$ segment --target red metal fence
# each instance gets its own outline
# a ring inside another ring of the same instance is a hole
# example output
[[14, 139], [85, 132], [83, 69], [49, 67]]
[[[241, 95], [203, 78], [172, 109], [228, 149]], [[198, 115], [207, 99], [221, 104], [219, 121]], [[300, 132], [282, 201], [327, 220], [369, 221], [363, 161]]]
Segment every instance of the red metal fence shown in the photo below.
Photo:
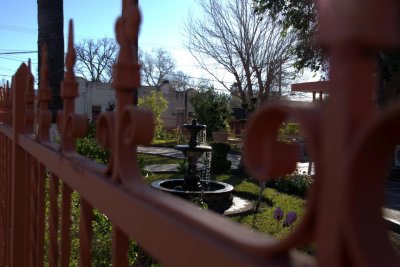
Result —
[[[85, 133], [87, 118], [74, 114], [74, 100], [77, 95], [77, 84], [72, 70], [75, 59], [71, 26], [66, 64], [67, 70], [61, 93], [65, 109], [58, 115], [58, 126], [61, 137], [59, 146], [49, 141], [51, 116], [48, 106], [50, 92], [47, 86], [46, 51], [44, 55], [38, 109], [34, 109], [33, 77], [28, 66], [23, 64], [13, 77], [11, 88], [0, 88], [0, 266], [43, 266], [46, 252], [49, 266], [69, 266], [71, 254], [71, 192], [76, 191], [80, 196], [79, 245], [79, 266], [91, 266], [92, 226], [93, 208], [99, 209], [112, 223], [112, 262], [114, 266], [128, 266], [128, 240], [134, 240], [153, 256], [167, 266], [309, 266], [315, 264], [314, 260], [293, 251], [296, 246], [313, 242], [317, 244], [317, 262], [321, 266], [400, 266], [400, 262], [386, 235], [380, 209], [382, 202], [385, 163], [400, 133], [399, 125], [400, 107], [394, 107], [379, 115], [370, 100], [375, 86], [375, 60], [377, 50], [397, 43], [395, 1], [349, 0], [345, 1], [320, 1], [320, 40], [328, 50], [331, 60], [331, 78], [330, 99], [326, 107], [299, 108], [276, 104], [261, 108], [253, 117], [248, 129], [245, 146], [247, 166], [252, 175], [261, 180], [291, 172], [295, 167], [297, 151], [292, 145], [275, 143], [278, 125], [286, 116], [297, 116], [310, 140], [309, 149], [316, 164], [316, 181], [310, 193], [306, 214], [297, 229], [284, 240], [280, 241], [251, 231], [210, 212], [202, 210], [187, 202], [151, 189], [143, 180], [137, 166], [136, 146], [151, 142], [154, 127], [151, 115], [132, 106], [132, 90], [139, 87], [139, 67], [136, 62], [132, 46], [137, 40], [140, 17], [138, 9], [125, 0], [123, 14], [117, 21], [116, 31], [121, 53], [115, 66], [113, 86], [116, 90], [117, 104], [115, 112], [102, 113], [97, 122], [98, 141], [111, 151], [108, 166], [103, 166], [77, 154], [74, 147], [75, 140]], [[46, 224], [49, 228], [48, 250], [44, 248]], [[48, 219], [45, 219], [45, 198], [50, 202]]]

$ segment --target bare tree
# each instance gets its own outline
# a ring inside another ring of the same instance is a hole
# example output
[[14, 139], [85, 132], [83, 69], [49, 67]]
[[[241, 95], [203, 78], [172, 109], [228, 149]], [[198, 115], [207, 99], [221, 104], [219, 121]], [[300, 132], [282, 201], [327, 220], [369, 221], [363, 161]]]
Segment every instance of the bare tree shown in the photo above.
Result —
[[154, 50], [150, 53], [141, 51], [139, 51], [139, 61], [141, 65], [142, 75], [143, 75], [144, 83], [150, 86], [159, 86], [162, 84], [163, 80], [167, 80], [171, 78], [171, 74], [173, 74], [175, 70], [176, 64], [174, 59], [169, 52], [161, 48]]
[[182, 71], [178, 70], [180, 71], [177, 71], [173, 74], [171, 74], [170, 83], [179, 91], [184, 91], [191, 87], [194, 87], [194, 83], [191, 77], [187, 74]]
[[[255, 100], [264, 101], [268, 99], [274, 87], [282, 87], [286, 79], [292, 75], [291, 65], [292, 57], [289, 52], [296, 37], [288, 31], [286, 35], [282, 35], [282, 27], [266, 15], [260, 16], [254, 14], [251, 1], [243, 0], [224, 1], [220, 0], [198, 0], [204, 15], [200, 18], [194, 18], [190, 16], [187, 20], [185, 26], [185, 32], [187, 39], [186, 46], [202, 68], [212, 75], [215, 79], [234, 95], [239, 96], [243, 104]], [[215, 68], [222, 68], [227, 72], [232, 75], [235, 81], [233, 85], [226, 84], [216, 73]]]
[[86, 79], [92, 81], [101, 82], [105, 82], [110, 83], [112, 80], [112, 67], [116, 60], [118, 49], [117, 43], [113, 39], [109, 38], [103, 38], [98, 40], [88, 39], [84, 40], [76, 46], [76, 53], [77, 57], [76, 72], [82, 75]]

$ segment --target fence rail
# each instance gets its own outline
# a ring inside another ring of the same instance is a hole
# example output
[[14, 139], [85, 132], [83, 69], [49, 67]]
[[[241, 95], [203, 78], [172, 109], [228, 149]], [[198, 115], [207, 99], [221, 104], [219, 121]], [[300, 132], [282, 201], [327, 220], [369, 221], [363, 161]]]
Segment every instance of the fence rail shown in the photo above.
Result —
[[[284, 104], [272, 104], [261, 108], [253, 115], [246, 134], [245, 157], [248, 170], [255, 178], [262, 180], [291, 172], [295, 168], [297, 149], [289, 144], [276, 143], [278, 125], [287, 117], [297, 116], [309, 140], [308, 144], [311, 156], [316, 166], [316, 180], [309, 195], [307, 211], [298, 228], [284, 240], [280, 241], [254, 232], [175, 197], [153, 190], [144, 182], [137, 165], [136, 146], [150, 144], [154, 130], [153, 118], [151, 114], [133, 107], [132, 90], [139, 87], [139, 68], [132, 47], [137, 42], [140, 19], [139, 9], [129, 1], [124, 1], [122, 16], [117, 20], [116, 31], [121, 53], [114, 68], [114, 81], [117, 103], [115, 111], [101, 114], [97, 121], [97, 132], [99, 143], [111, 151], [108, 166], [101, 165], [76, 153], [75, 140], [85, 134], [87, 119], [74, 113], [74, 100], [77, 96], [77, 84], [73, 71], [75, 60], [72, 22], [70, 26], [65, 76], [61, 92], [65, 108], [58, 114], [57, 123], [61, 139], [59, 144], [51, 143], [50, 136], [51, 113], [48, 109], [50, 91], [46, 83], [48, 74], [46, 48], [43, 53], [38, 105], [34, 105], [33, 80], [29, 65], [22, 64], [14, 76], [10, 87], [8, 83], [0, 92], [0, 266], [69, 266], [71, 261], [71, 196], [75, 191], [80, 198], [79, 232], [79, 266], [92, 266], [93, 223], [93, 210], [98, 209], [112, 222], [112, 262], [114, 266], [128, 266], [129, 241], [133, 240], [166, 266], [312, 266], [317, 264], [323, 266], [400, 266], [400, 260], [389, 243], [380, 211], [383, 190], [385, 162], [398, 139], [400, 110], [398, 106], [379, 114], [370, 101], [375, 85], [375, 60], [378, 49], [389, 47], [397, 42], [395, 1], [363, 0], [363, 10], [358, 10], [357, 0], [347, 1], [319, 1], [320, 23], [319, 41], [327, 47], [331, 65], [330, 99], [326, 106], [295, 107]], [[294, 247], [312, 242], [317, 244], [318, 256], [314, 259], [296, 252]], [[337, 27], [337, 21], [350, 27]], [[356, 19], [348, 14], [358, 14]]]

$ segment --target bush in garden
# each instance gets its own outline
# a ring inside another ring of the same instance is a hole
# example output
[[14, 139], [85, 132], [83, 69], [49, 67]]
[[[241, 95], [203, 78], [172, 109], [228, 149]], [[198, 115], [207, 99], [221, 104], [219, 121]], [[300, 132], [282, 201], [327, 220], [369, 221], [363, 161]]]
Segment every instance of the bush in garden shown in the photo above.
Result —
[[291, 143], [293, 140], [293, 138], [301, 136], [300, 135], [300, 125], [296, 123], [282, 123], [279, 128], [278, 131], [278, 139], [280, 142], [287, 143]]
[[188, 142], [187, 139], [184, 134], [181, 127], [179, 126], [176, 127], [176, 128], [171, 131], [171, 138], [177, 141], [178, 144], [186, 144]]
[[138, 107], [147, 109], [151, 111], [154, 115], [155, 123], [155, 138], [158, 139], [162, 139], [160, 135], [164, 134], [163, 133], [164, 122], [161, 118], [161, 114], [167, 109], [168, 105], [168, 101], [164, 96], [162, 92], [156, 91], [152, 91], [150, 95], [146, 97], [138, 99]]
[[207, 136], [211, 138], [211, 133], [214, 131], [224, 131], [228, 130], [229, 126], [228, 121], [231, 115], [232, 111], [229, 105], [230, 98], [228, 94], [219, 93], [211, 86], [209, 87], [204, 87], [199, 89], [191, 96], [190, 100], [193, 106], [197, 120], [201, 124], [207, 125]]
[[94, 121], [88, 121], [88, 127], [87, 132], [85, 137], [91, 138], [95, 139], [96, 137], [96, 122]]
[[[112, 227], [111, 223], [106, 216], [96, 209], [93, 209], [93, 220], [92, 224], [93, 228], [93, 244], [92, 248], [93, 262], [93, 266], [111, 266], [111, 262], [112, 244], [111, 239], [112, 231]], [[95, 139], [96, 133], [95, 123], [90, 122], [87, 136], [76, 141], [76, 149], [78, 153], [95, 161], [102, 164], [107, 164], [109, 156], [109, 151], [101, 148], [97, 143]], [[72, 195], [71, 214], [72, 219], [71, 234], [71, 265], [77, 265], [79, 258], [79, 241], [78, 236], [79, 226], [79, 214], [80, 206], [79, 195], [74, 191]], [[154, 263], [152, 259], [146, 256], [134, 242], [130, 242], [128, 254], [129, 256], [129, 264], [133, 266], [144, 259], [151, 263]], [[144, 169], [145, 163], [145, 159], [139, 155], [138, 158], [139, 169], [144, 176], [146, 173]], [[48, 199], [46, 201], [48, 204]]]
[[296, 173], [283, 177], [283, 178], [270, 181], [266, 182], [268, 187], [276, 188], [278, 191], [290, 194], [304, 197], [306, 193], [311, 185], [313, 181], [311, 176], [309, 175], [304, 174], [300, 174], [296, 172]]
[[78, 153], [95, 161], [102, 164], [106, 164], [108, 160], [109, 156], [109, 151], [103, 149], [99, 146], [94, 138], [86, 137], [77, 140], [76, 145], [76, 150]]
[[166, 129], [161, 129], [157, 134], [156, 132], [155, 138], [158, 140], [168, 140], [172, 139], [172, 137], [171, 133], [165, 130]]
[[211, 165], [211, 172], [214, 174], [218, 174], [225, 173], [229, 171], [231, 167], [231, 162], [227, 159], [227, 155], [231, 148], [229, 144], [221, 142], [215, 142], [211, 143], [212, 150]]
[[[76, 150], [78, 153], [95, 161], [102, 164], [107, 164], [108, 160], [110, 154], [108, 150], [101, 148], [98, 144], [95, 139], [89, 137], [85, 137], [77, 140], [76, 145]], [[142, 174], [143, 175], [147, 175], [147, 173], [144, 168], [146, 164], [145, 159], [140, 155], [138, 155], [138, 165], [139, 169]]]
[[186, 159], [186, 158], [184, 159], [180, 161], [179, 161], [177, 169], [177, 172], [180, 174], [186, 174], [188, 167], [188, 163]]

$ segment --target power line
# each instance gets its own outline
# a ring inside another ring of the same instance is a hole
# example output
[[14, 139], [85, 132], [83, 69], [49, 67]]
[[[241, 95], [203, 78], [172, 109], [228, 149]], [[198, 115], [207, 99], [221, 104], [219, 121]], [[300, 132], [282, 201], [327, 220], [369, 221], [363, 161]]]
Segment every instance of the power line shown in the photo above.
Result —
[[12, 58], [4, 57], [5, 56], [0, 56], [1, 59], [5, 59], [13, 61], [21, 62], [21, 60]]
[[[38, 29], [36, 29], [21, 27], [10, 25], [0, 24], [0, 30], [4, 30], [9, 31], [24, 33], [33, 34], [37, 35], [38, 33]], [[74, 37], [77, 38], [81, 39], [88, 38], [101, 38], [99, 37], [92, 36], [86, 35], [79, 35], [75, 34]], [[40, 39], [43, 40], [48, 40], [59, 39], [63, 38], [64, 39], [68, 39], [68, 37], [65, 33], [65, 36], [61, 37], [43, 38]]]
[[[13, 61], [22, 62], [28, 61], [29, 58], [21, 57], [11, 56], [13, 57], [1, 56], [0, 57], [1, 59], [5, 59]], [[32, 61], [31, 59], [31, 63], [37, 65], [35, 64], [39, 64], [35, 61]]]
[[7, 70], [5, 71], [10, 71], [14, 72], [14, 70], [4, 67], [1, 67], [0, 65], [0, 69]]
[[0, 52], [0, 55], [7, 55], [22, 54], [27, 54], [38, 53], [38, 51], [14, 51], [10, 52]]
[[0, 24], [0, 30], [12, 31], [15, 32], [25, 33], [36, 34], [37, 32], [37, 28], [36, 30], [22, 27], [14, 26], [10, 25]]
[[21, 52], [30, 51], [32, 50], [24, 49], [18, 49], [20, 50], [12, 49], [0, 49], [0, 51], [9, 52], [15, 52], [13, 51], [17, 52]]

